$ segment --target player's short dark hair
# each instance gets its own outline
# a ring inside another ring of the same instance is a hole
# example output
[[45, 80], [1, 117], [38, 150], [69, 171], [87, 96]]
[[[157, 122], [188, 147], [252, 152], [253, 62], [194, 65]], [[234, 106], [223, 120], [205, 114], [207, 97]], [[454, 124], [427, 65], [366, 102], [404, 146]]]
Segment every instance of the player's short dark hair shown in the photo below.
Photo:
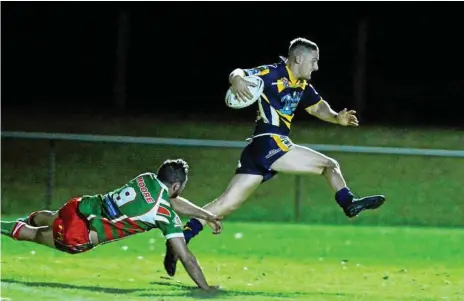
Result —
[[289, 57], [293, 52], [296, 49], [300, 47], [303, 47], [311, 51], [319, 51], [317, 44], [309, 40], [304, 38], [299, 37], [294, 39], [290, 42], [288, 53]]
[[171, 185], [177, 182], [182, 184], [186, 181], [188, 173], [189, 167], [188, 163], [182, 159], [168, 159], [160, 166], [157, 172], [157, 178], [162, 182], [167, 185]]

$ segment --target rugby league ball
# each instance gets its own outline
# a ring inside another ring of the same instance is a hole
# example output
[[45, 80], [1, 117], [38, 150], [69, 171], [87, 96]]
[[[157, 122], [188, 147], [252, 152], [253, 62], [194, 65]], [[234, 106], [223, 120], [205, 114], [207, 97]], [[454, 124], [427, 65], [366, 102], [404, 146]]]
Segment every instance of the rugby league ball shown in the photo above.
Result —
[[252, 99], [245, 99], [245, 101], [239, 100], [237, 99], [231, 90], [231, 88], [229, 88], [226, 94], [225, 101], [226, 105], [231, 108], [235, 109], [239, 109], [247, 107], [251, 105], [257, 101], [260, 97], [262, 93], [264, 88], [264, 84], [263, 80], [259, 77], [254, 75], [249, 76], [243, 77], [248, 81], [253, 83], [257, 86], [247, 86], [253, 97]]

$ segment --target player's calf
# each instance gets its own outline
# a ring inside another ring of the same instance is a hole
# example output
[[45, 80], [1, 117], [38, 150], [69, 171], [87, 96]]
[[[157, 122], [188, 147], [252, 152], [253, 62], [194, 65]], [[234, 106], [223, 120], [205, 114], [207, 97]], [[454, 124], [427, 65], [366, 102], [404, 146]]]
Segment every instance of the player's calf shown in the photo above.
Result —
[[10, 237], [16, 240], [27, 241], [33, 242], [54, 248], [55, 246], [53, 236], [53, 232], [52, 227], [33, 227], [21, 221], [17, 221], [9, 222], [1, 221], [1, 233]]
[[39, 211], [35, 211], [30, 214], [26, 217], [22, 218], [19, 218], [18, 221], [21, 221], [31, 226], [35, 227], [48, 226], [52, 226], [53, 222], [57, 215], [57, 211], [41, 210]]
[[27, 224], [21, 221], [14, 221], [10, 222], [6, 221], [1, 221], [1, 234], [4, 235], [8, 236], [14, 239], [19, 240], [19, 235], [21, 227], [22, 228]]

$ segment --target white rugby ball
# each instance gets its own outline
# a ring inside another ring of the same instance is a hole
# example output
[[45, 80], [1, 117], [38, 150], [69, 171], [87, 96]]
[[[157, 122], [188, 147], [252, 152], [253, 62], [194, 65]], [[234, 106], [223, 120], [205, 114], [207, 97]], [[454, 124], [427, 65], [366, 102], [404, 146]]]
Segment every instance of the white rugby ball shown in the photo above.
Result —
[[229, 87], [225, 97], [225, 102], [228, 107], [235, 109], [239, 109], [247, 107], [251, 105], [257, 101], [260, 97], [263, 91], [264, 87], [264, 81], [260, 77], [253, 75], [244, 77], [246, 80], [252, 82], [257, 86], [248, 86], [249, 90], [253, 96], [252, 100], [247, 98], [244, 100], [246, 101], [238, 100], [233, 93]]

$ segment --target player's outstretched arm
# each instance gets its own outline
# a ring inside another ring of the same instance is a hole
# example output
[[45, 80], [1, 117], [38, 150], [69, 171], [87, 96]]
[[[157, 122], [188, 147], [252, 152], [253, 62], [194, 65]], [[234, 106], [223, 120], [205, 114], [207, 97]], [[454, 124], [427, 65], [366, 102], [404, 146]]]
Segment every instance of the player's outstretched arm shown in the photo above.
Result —
[[324, 121], [342, 125], [345, 126], [358, 126], [359, 124], [357, 119], [355, 115], [356, 111], [352, 110], [348, 111], [346, 108], [339, 113], [335, 112], [325, 100], [321, 100], [316, 104], [307, 108], [307, 112], [312, 115]]
[[191, 216], [204, 220], [209, 222], [213, 229], [213, 234], [219, 234], [222, 230], [222, 226], [221, 222], [222, 218], [198, 206], [193, 203], [182, 197], [176, 197], [178, 198], [171, 199], [171, 203], [175, 211], [179, 214]]
[[182, 263], [187, 272], [195, 283], [202, 289], [206, 291], [215, 291], [217, 287], [210, 286], [207, 282], [203, 273], [198, 263], [198, 262], [194, 256], [189, 250], [187, 246], [183, 237], [175, 237], [168, 240], [174, 252]]

